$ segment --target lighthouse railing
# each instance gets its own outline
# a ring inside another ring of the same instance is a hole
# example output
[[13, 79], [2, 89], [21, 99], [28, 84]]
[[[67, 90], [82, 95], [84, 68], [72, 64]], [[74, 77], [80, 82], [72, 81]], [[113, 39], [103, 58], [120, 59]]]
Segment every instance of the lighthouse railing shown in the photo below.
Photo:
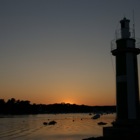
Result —
[[[115, 39], [111, 41], [111, 51], [115, 50], [116, 48], [117, 50], [116, 40], [117, 40], [119, 39]], [[140, 50], [140, 38], [135, 38], [136, 42], [135, 43], [135, 48], [139, 48]]]

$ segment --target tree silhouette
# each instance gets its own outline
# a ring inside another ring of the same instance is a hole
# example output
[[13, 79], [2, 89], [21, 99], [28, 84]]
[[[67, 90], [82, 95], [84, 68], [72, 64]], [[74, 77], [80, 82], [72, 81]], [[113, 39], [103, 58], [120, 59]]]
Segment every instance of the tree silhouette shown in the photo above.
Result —
[[15, 98], [11, 98], [10, 100], [9, 98], [7, 102], [4, 101], [4, 99], [0, 99], [0, 114], [16, 114], [20, 115], [25, 114], [34, 114], [51, 113], [89, 113], [109, 112], [114, 112], [116, 111], [116, 107], [114, 106], [95, 106], [79, 105], [66, 103], [62, 103], [58, 104], [59, 103], [44, 105], [46, 104], [30, 104], [30, 101], [26, 100], [16, 100]]

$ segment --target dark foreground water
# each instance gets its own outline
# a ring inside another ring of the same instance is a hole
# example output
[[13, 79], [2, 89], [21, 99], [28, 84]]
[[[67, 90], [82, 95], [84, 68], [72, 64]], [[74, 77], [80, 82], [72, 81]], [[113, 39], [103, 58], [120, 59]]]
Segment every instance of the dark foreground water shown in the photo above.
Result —
[[[115, 119], [115, 114], [111, 114], [103, 115], [98, 119], [95, 120], [90, 118], [94, 115], [85, 114], [81, 114], [77, 113], [78, 114], [60, 114], [54, 115], [56, 114], [50, 114], [28, 115], [4, 116], [0, 116], [0, 140], [81, 140], [85, 138], [92, 137], [102, 136], [102, 128], [106, 126], [111, 126], [111, 122]], [[57, 122], [55, 125], [43, 125], [43, 122], [48, 122], [53, 120]], [[97, 124], [97, 123], [101, 121], [105, 122], [108, 124], [103, 126]]]

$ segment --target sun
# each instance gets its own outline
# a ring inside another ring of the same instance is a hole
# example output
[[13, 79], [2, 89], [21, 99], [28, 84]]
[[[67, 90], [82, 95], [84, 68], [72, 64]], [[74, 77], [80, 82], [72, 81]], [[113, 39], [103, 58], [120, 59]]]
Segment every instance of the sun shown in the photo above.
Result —
[[67, 99], [63, 101], [63, 103], [68, 104], [74, 104], [74, 101], [70, 100], [71, 99]]

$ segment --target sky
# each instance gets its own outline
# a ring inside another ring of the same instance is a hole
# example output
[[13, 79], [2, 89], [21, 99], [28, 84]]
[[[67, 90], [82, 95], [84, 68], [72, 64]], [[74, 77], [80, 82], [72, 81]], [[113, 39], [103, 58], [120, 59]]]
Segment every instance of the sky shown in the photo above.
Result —
[[[110, 44], [111, 40], [115, 39], [115, 31], [120, 28], [119, 25], [120, 25], [119, 21], [125, 17], [130, 19], [130, 26], [133, 27], [133, 18], [134, 20], [136, 37], [140, 38], [140, 7], [139, 9], [140, 1], [138, 0], [0, 0], [0, 98], [7, 100], [12, 98], [31, 101], [31, 103], [43, 104], [62, 103], [60, 102], [91, 105], [116, 105], [115, 59], [111, 54], [111, 46]], [[138, 67], [140, 67], [140, 56], [138, 56]]]

